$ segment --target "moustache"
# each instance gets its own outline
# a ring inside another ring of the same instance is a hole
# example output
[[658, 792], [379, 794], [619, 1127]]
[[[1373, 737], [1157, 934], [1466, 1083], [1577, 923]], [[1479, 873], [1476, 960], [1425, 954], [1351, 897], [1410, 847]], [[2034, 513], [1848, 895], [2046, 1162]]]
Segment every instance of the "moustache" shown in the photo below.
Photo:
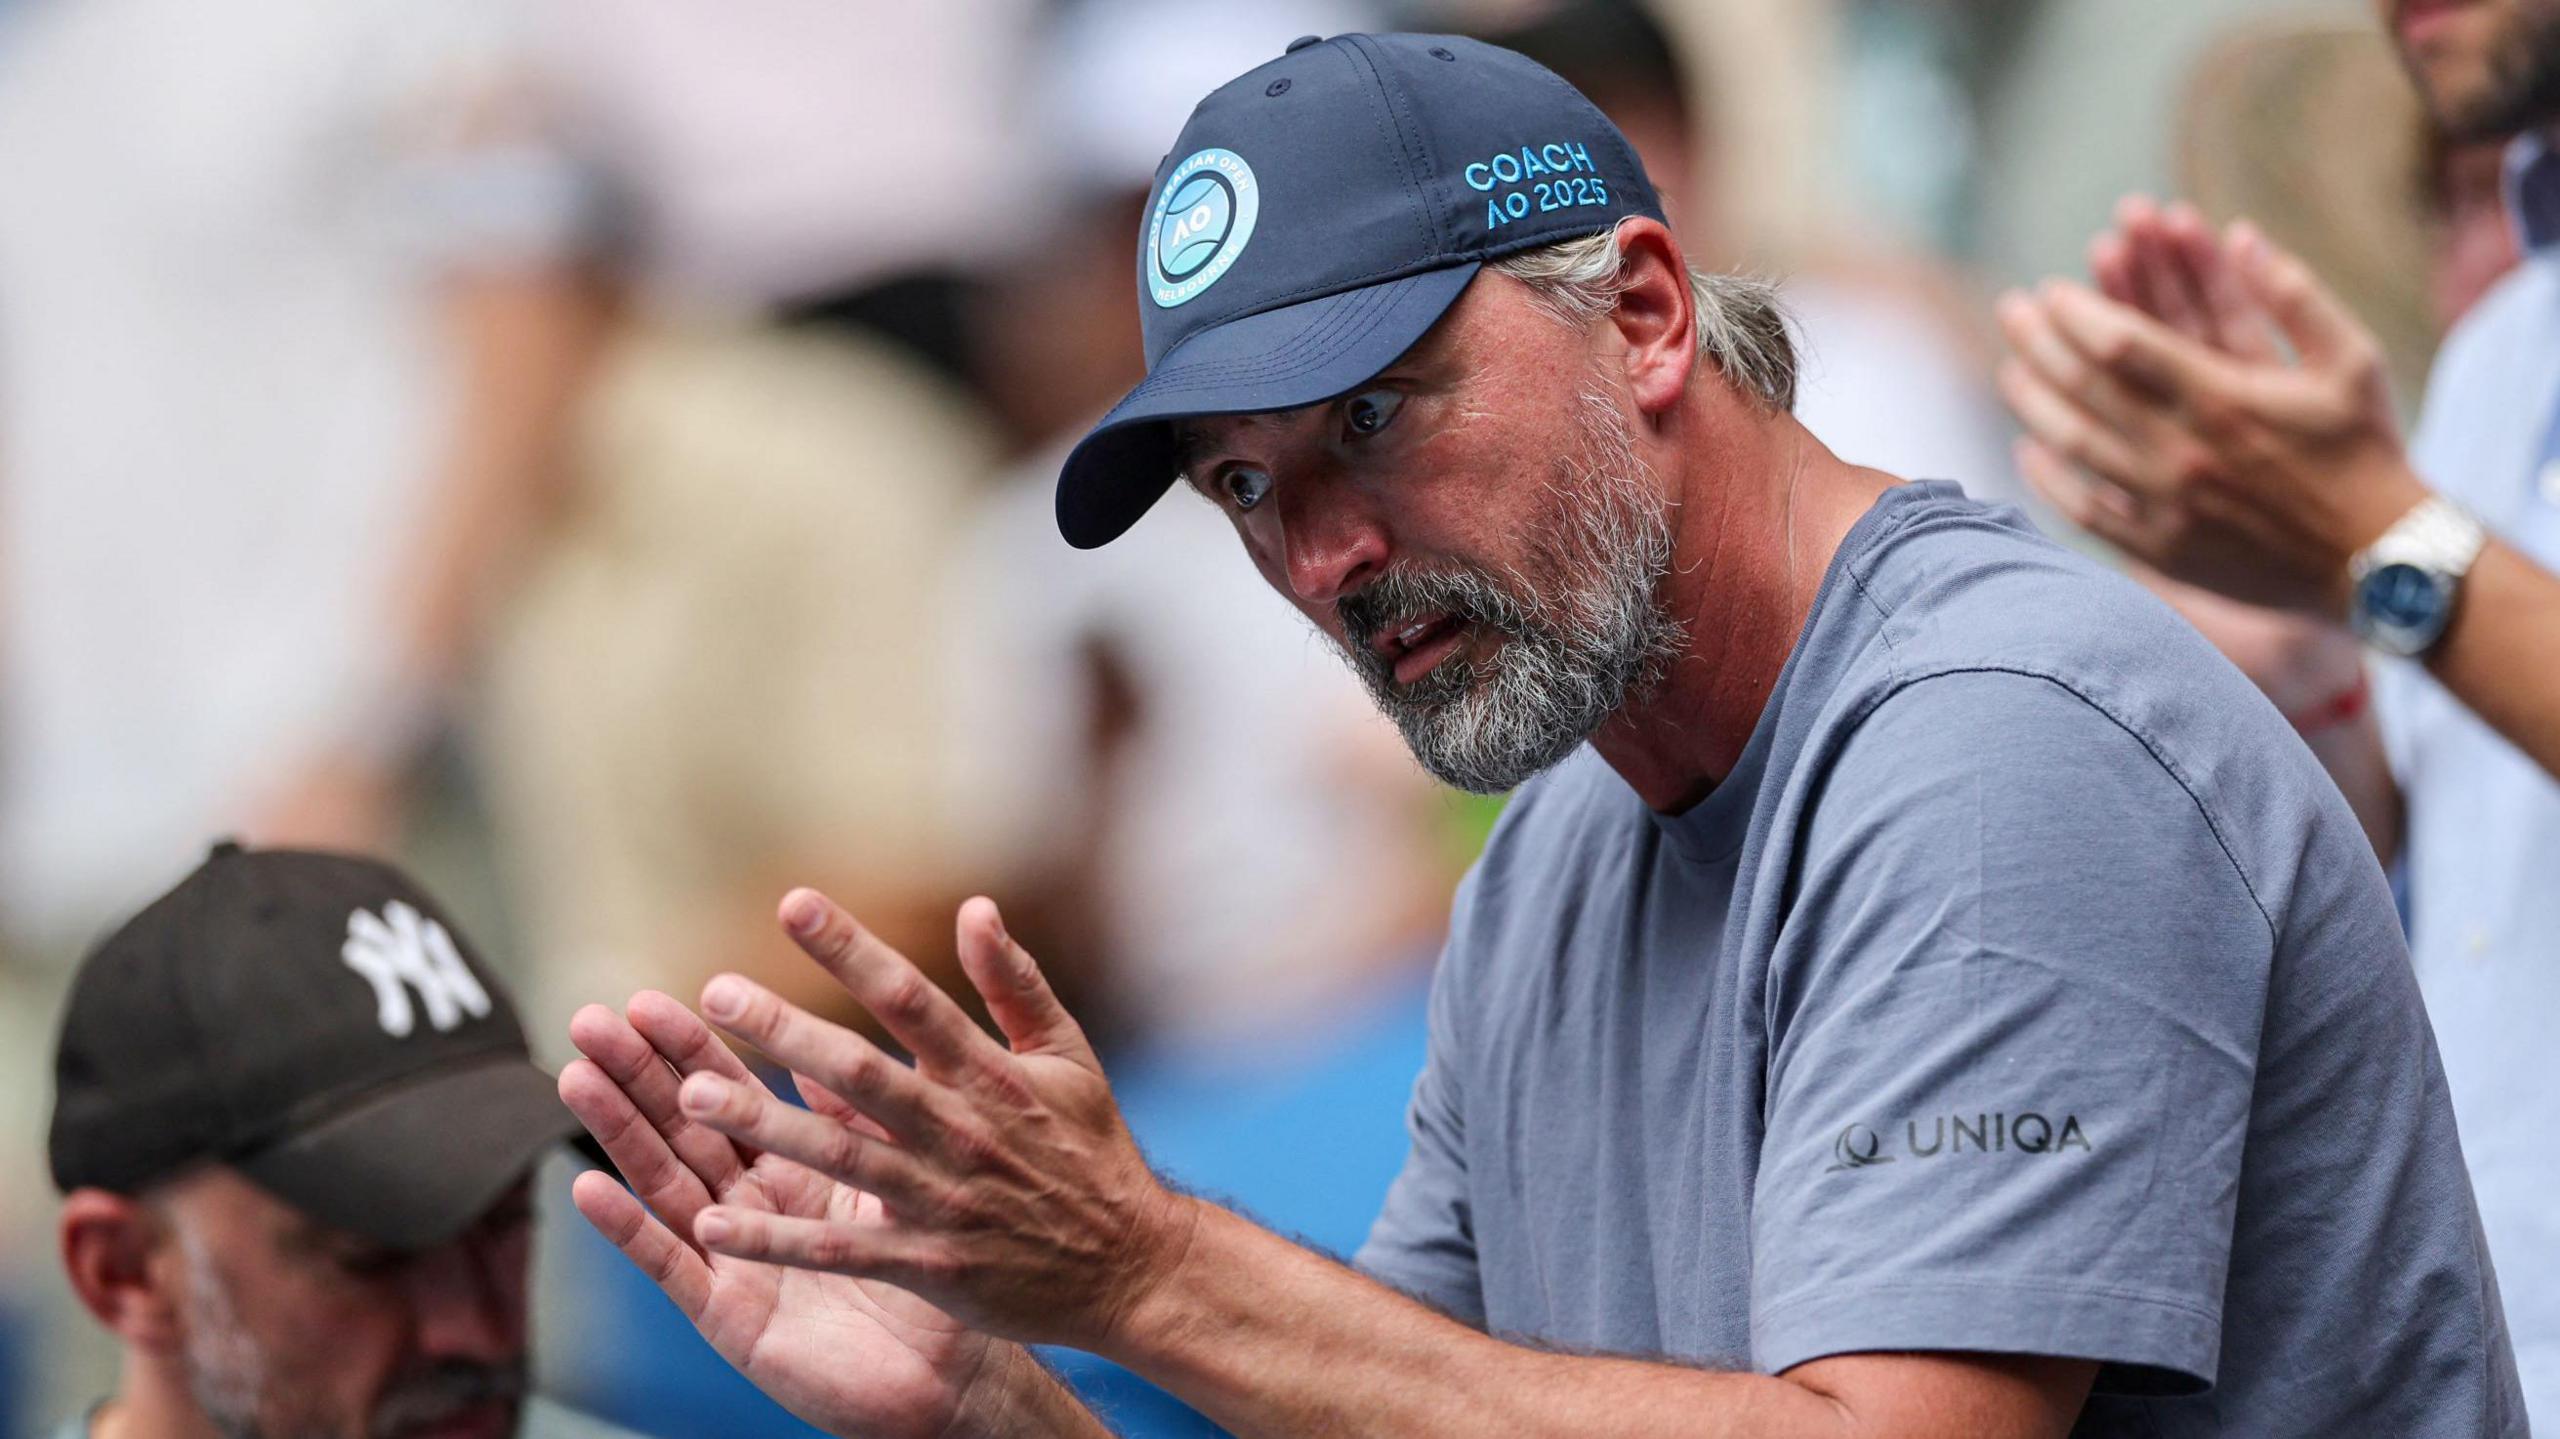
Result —
[[520, 1363], [494, 1365], [449, 1360], [387, 1389], [367, 1426], [370, 1439], [396, 1439], [402, 1435], [441, 1424], [477, 1408], [494, 1403], [520, 1405], [528, 1388], [525, 1367]]
[[1385, 672], [1393, 666], [1375, 652], [1375, 640], [1391, 626], [1400, 627], [1423, 613], [1443, 613], [1510, 637], [1526, 634], [1534, 627], [1529, 605], [1489, 573], [1469, 568], [1429, 571], [1396, 567], [1336, 604], [1337, 616], [1356, 662], [1365, 671]]

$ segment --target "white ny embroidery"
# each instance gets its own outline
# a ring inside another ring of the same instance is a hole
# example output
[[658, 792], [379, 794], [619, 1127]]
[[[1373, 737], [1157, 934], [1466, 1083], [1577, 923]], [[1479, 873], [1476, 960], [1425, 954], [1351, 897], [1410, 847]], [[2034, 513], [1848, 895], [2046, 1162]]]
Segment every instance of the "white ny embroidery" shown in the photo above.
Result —
[[402, 901], [385, 904], [381, 917], [361, 908], [350, 915], [342, 957], [346, 965], [373, 985], [378, 1021], [385, 1032], [395, 1038], [408, 1036], [415, 1027], [415, 1012], [409, 995], [412, 988], [425, 1006], [429, 1023], [439, 1032], [453, 1030], [467, 1016], [478, 1019], [491, 1013], [491, 1002], [485, 990], [464, 963], [446, 929]]

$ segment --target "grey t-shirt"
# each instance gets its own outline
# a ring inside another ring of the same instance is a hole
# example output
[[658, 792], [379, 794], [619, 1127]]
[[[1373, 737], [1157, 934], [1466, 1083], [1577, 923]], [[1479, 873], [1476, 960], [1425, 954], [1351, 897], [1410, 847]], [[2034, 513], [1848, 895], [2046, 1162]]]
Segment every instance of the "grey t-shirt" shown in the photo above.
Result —
[[1807, 626], [1733, 774], [1691, 811], [1657, 816], [1589, 750], [1523, 789], [1460, 894], [1433, 996], [1430, 1057], [1411, 1104], [1412, 1153], [1358, 1262], [1379, 1278], [1506, 1337], [1767, 1373], [1846, 1352], [1956, 1350], [2075, 1356], [2103, 1362], [2079, 1435], [2524, 1435], [2516, 1376], [2439, 1066], [2384, 878], [2350, 811], [2282, 718], [2195, 634], [2146, 594], [1942, 483], [1890, 490], [1846, 537]]

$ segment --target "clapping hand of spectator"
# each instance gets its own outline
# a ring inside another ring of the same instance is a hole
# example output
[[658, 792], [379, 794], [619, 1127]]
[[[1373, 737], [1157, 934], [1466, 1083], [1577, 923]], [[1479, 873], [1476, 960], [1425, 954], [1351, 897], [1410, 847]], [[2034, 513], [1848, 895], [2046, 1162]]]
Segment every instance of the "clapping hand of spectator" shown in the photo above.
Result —
[[2028, 482], [2067, 518], [2166, 575], [2245, 602], [2337, 621], [2345, 615], [2350, 558], [2428, 494], [2409, 463], [2390, 398], [2378, 343], [2300, 263], [2243, 221], [2218, 238], [2184, 205], [2163, 212], [2136, 200], [2120, 211], [2120, 228], [2091, 247], [2096, 290], [2060, 279], [2002, 297], [1997, 314], [2014, 353], [1999, 375], [2004, 397], [2027, 431], [2017, 457]]

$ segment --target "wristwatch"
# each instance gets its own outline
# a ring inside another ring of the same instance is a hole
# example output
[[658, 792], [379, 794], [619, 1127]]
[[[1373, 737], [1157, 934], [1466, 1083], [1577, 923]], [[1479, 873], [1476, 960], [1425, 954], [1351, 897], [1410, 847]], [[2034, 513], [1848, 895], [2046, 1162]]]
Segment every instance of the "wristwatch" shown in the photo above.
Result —
[[2350, 625], [2365, 642], [2384, 653], [2404, 657], [2421, 656], [2439, 640], [2452, 619], [2462, 582], [2486, 542], [2486, 533], [2478, 520], [2464, 507], [2439, 495], [2420, 502], [2350, 561]]

